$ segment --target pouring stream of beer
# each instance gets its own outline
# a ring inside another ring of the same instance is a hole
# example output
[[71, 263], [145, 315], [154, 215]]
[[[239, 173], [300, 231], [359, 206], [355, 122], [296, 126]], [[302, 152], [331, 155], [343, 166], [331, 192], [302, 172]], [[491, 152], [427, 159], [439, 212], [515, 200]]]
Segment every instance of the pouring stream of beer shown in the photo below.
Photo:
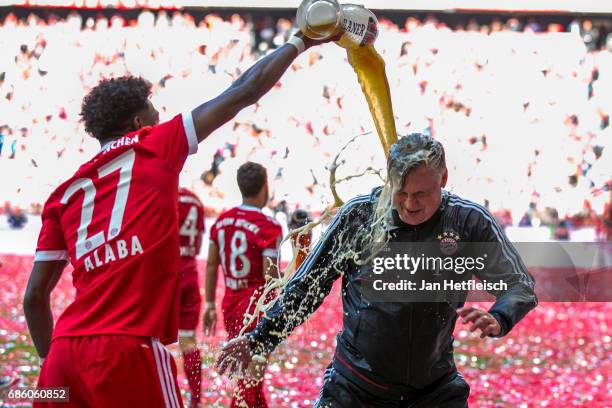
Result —
[[391, 145], [397, 141], [397, 136], [389, 86], [385, 70], [385, 62], [375, 49], [373, 45], [368, 45], [363, 47], [353, 48], [347, 48], [347, 52], [348, 60], [356, 74], [366, 99], [380, 139], [385, 155], [387, 156]]

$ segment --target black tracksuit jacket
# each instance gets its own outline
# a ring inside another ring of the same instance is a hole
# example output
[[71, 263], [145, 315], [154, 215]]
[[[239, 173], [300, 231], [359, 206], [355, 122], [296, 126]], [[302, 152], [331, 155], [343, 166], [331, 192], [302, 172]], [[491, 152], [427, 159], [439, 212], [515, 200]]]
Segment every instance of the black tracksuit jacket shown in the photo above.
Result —
[[[336, 353], [332, 363], [335, 369], [375, 393], [396, 397], [425, 389], [456, 369], [453, 357], [453, 331], [457, 317], [456, 308], [463, 306], [467, 294], [457, 302], [369, 302], [364, 298], [359, 281], [367, 266], [360, 266], [348, 259], [335, 267], [330, 267], [340, 245], [346, 245], [346, 239], [341, 239], [341, 230], [357, 236], [366, 233], [381, 188], [377, 188], [369, 195], [354, 198], [341, 208], [322, 237], [281, 293], [279, 300], [261, 319], [257, 327], [248, 335], [252, 349], [256, 352], [270, 352], [297, 326], [307, 319], [321, 304], [337, 278], [342, 276], [343, 316], [343, 330], [338, 334]], [[452, 231], [467, 242], [497, 243], [500, 248], [493, 262], [494, 266], [476, 277], [481, 279], [502, 280], [508, 284], [508, 291], [493, 294], [497, 300], [489, 311], [499, 322], [502, 328], [501, 336], [506, 334], [538, 303], [534, 291], [534, 281], [501, 227], [485, 208], [443, 190], [440, 208], [429, 220], [419, 226], [409, 226], [401, 221], [394, 210], [390, 242], [435, 242], [445, 231]]]

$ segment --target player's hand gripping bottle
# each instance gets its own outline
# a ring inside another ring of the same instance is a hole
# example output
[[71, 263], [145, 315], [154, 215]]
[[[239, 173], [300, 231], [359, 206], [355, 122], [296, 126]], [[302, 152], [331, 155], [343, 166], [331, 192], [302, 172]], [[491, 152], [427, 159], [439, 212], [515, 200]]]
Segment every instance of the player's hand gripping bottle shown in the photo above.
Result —
[[378, 34], [378, 20], [372, 12], [361, 5], [349, 4], [340, 5], [337, 0], [303, 0], [297, 11], [297, 23], [303, 33], [310, 38], [318, 40], [326, 39], [342, 33], [341, 38], [336, 42], [341, 46], [347, 49], [353, 49], [373, 44]]
[[337, 43], [346, 49], [348, 60], [355, 72], [367, 101], [384, 151], [387, 155], [392, 144], [397, 141], [397, 135], [390, 94], [390, 89], [386, 75], [384, 61], [375, 49], [373, 44], [377, 38], [378, 30], [378, 21], [376, 17], [371, 11], [360, 5], [348, 4], [340, 5], [337, 0], [304, 0], [297, 11], [297, 22], [302, 32], [308, 37], [317, 40], [340, 37]]

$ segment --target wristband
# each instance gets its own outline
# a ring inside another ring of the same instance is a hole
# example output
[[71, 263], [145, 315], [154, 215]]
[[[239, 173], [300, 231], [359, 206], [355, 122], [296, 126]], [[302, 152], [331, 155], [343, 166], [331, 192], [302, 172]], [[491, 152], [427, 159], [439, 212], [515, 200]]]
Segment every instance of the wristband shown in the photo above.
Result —
[[304, 41], [300, 38], [296, 36], [293, 36], [288, 40], [287, 44], [291, 44], [292, 45], [297, 49], [298, 53], [298, 55], [305, 51], [306, 47]]
[[213, 302], [206, 301], [205, 304], [205, 308], [208, 309], [213, 309], [213, 311], [216, 307], [214, 300]]

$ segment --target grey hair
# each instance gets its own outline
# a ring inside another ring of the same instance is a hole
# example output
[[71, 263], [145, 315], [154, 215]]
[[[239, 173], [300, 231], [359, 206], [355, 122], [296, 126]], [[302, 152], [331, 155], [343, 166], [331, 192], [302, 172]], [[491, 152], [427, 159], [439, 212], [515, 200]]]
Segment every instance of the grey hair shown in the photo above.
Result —
[[395, 143], [390, 148], [388, 159], [388, 178], [394, 190], [401, 187], [408, 172], [421, 165], [429, 166], [441, 170], [446, 169], [445, 154], [443, 146], [439, 141], [420, 133], [413, 133], [402, 137]]

